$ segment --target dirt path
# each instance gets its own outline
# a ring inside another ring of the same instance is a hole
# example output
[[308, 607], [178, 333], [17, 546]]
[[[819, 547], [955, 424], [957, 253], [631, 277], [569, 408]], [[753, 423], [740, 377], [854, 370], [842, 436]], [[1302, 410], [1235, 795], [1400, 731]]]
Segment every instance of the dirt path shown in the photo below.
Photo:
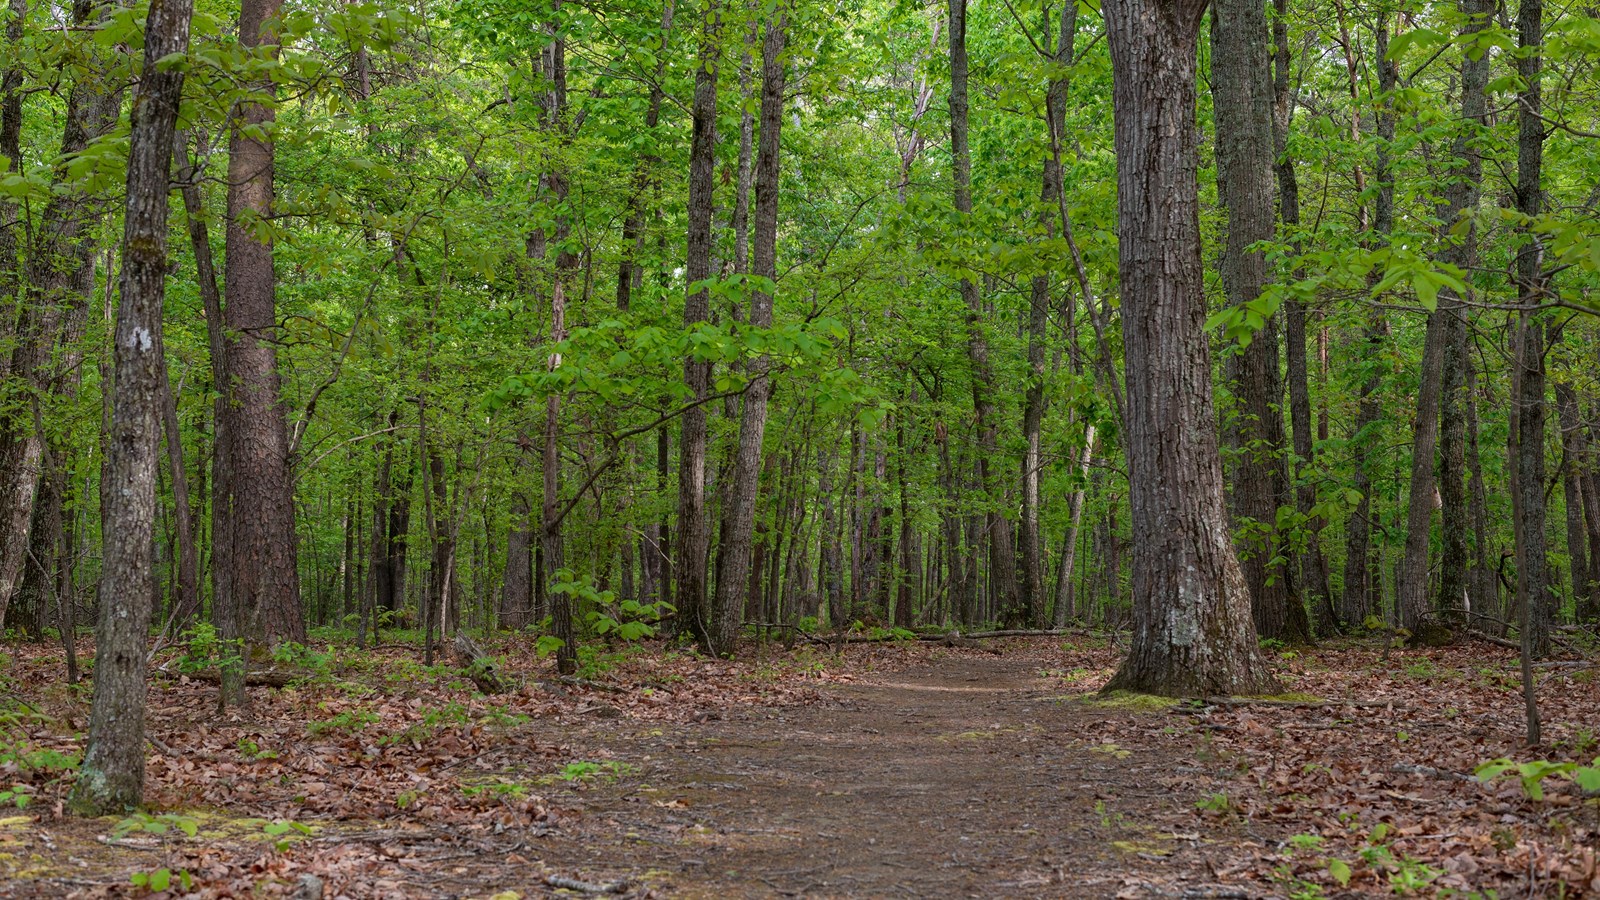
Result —
[[1029, 660], [953, 654], [916, 669], [829, 690], [826, 704], [792, 709], [746, 709], [697, 724], [640, 730], [591, 725], [572, 735], [576, 742], [606, 750], [638, 771], [619, 780], [550, 798], [579, 814], [529, 847], [546, 865], [583, 872], [588, 879], [633, 877], [673, 897], [836, 896], [980, 897], [1249, 896], [1217, 885], [1207, 857], [1220, 857], [1219, 834], [1175, 834], [1172, 823], [1195, 825], [1194, 796], [1173, 790], [1175, 772], [1200, 772], [1190, 740], [1170, 734], [1167, 747], [1123, 748], [1099, 735], [1108, 718], [1131, 714], [1058, 698], [1061, 682], [1042, 680]]

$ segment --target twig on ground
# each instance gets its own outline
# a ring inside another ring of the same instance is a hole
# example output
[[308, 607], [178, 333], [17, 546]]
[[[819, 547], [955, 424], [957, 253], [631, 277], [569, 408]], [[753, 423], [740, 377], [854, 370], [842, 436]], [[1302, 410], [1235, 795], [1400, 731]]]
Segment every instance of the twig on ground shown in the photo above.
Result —
[[553, 874], [546, 876], [545, 881], [548, 886], [592, 894], [610, 894], [623, 892], [627, 887], [629, 883], [626, 879], [606, 884], [596, 884]]

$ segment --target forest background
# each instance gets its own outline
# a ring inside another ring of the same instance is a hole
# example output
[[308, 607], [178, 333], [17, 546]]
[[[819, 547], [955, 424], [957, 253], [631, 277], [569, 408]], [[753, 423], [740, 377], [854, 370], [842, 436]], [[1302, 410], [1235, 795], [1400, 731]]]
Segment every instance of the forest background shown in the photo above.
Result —
[[[712, 654], [731, 653], [743, 628], [1125, 625], [1131, 618], [1125, 378], [1119, 269], [1111, 62], [1098, 9], [1040, 2], [737, 4], [511, 2], [310, 5], [248, 0], [239, 8], [201, 2], [187, 50], [162, 57], [161, 71], [181, 72], [164, 313], [155, 622], [164, 635], [212, 633], [257, 662], [314, 628], [365, 645], [383, 628], [420, 627], [426, 648], [460, 628], [524, 628], [570, 672], [587, 637], [687, 632]], [[1583, 8], [1423, 3], [1276, 3], [1200, 29], [1198, 135], [1205, 294], [1230, 518], [1261, 638], [1290, 644], [1356, 627], [1423, 633], [1441, 621], [1504, 635], [1524, 614], [1532, 655], [1600, 611], [1600, 412], [1593, 291], [1600, 276], [1598, 18]], [[107, 530], [111, 368], [134, 86], [146, 81], [143, 6], [9, 2], [0, 127], [0, 326], [6, 343], [0, 455], [0, 613], [9, 631], [68, 642], [94, 606]], [[1272, 175], [1266, 211], [1240, 185]], [[242, 701], [242, 667], [225, 668], [224, 693]]]

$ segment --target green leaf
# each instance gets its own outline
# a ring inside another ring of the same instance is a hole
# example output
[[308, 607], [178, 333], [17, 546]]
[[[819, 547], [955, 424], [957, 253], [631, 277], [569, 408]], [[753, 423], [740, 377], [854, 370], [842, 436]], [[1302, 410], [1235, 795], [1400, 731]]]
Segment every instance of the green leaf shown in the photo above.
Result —
[[1596, 759], [1595, 765], [1577, 768], [1573, 773], [1574, 780], [1585, 793], [1595, 793], [1600, 792], [1600, 759]]
[[1350, 866], [1342, 860], [1336, 859], [1330, 859], [1328, 862], [1328, 870], [1329, 874], [1341, 887], [1348, 886], [1351, 879], [1352, 874]]
[[1437, 299], [1440, 286], [1428, 273], [1418, 273], [1413, 281], [1413, 285], [1422, 306], [1430, 312], [1434, 311], [1437, 307]]

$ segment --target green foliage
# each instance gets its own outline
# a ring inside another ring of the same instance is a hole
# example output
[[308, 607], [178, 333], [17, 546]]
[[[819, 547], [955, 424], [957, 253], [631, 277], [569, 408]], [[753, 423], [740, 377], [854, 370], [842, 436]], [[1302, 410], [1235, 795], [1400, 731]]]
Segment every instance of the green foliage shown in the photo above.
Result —
[[585, 782], [597, 779], [612, 781], [637, 773], [637, 767], [615, 760], [602, 761], [604, 762], [578, 761], [567, 764], [553, 776], [558, 780], [572, 782]]
[[173, 662], [177, 671], [190, 674], [233, 666], [241, 666], [243, 662], [240, 644], [221, 639], [213, 625], [207, 622], [199, 622], [184, 631], [181, 636], [184, 652]]
[[283, 852], [297, 840], [313, 834], [313, 830], [310, 826], [291, 820], [277, 820], [263, 825], [262, 831], [264, 835], [271, 839], [276, 852]]
[[173, 831], [177, 831], [190, 838], [196, 837], [200, 824], [195, 818], [176, 813], [162, 813], [154, 815], [142, 812], [136, 812], [119, 821], [112, 829], [112, 837], [121, 838], [134, 833], [141, 833], [153, 835], [166, 835]]
[[319, 651], [294, 642], [283, 642], [273, 647], [272, 656], [274, 663], [304, 670], [310, 678], [330, 678], [336, 658], [332, 652]]
[[175, 872], [168, 868], [164, 867], [144, 872], [134, 872], [130, 877], [130, 882], [133, 887], [152, 893], [164, 893], [175, 885], [185, 893], [189, 892], [193, 886], [192, 875], [185, 869], [180, 869]]
[[412, 723], [405, 729], [397, 733], [386, 735], [379, 739], [378, 746], [388, 746], [410, 743], [421, 744], [426, 742], [442, 729], [463, 727], [472, 724], [471, 712], [462, 704], [454, 700], [441, 707], [423, 709], [420, 720]]
[[333, 733], [347, 733], [352, 734], [363, 730], [379, 721], [379, 715], [368, 709], [357, 707], [336, 714], [327, 719], [310, 722], [307, 727], [307, 734], [314, 737]]
[[242, 758], [252, 762], [269, 759], [275, 759], [280, 755], [275, 751], [261, 747], [255, 740], [247, 737], [241, 737], [238, 741], [236, 746]]
[[1479, 781], [1487, 783], [1502, 777], [1511, 776], [1517, 777], [1526, 796], [1535, 802], [1544, 800], [1543, 781], [1548, 778], [1557, 777], [1569, 779], [1586, 793], [1600, 792], [1600, 757], [1587, 766], [1572, 762], [1553, 762], [1546, 760], [1534, 760], [1518, 763], [1505, 757], [1481, 763], [1475, 771], [1475, 776]]

